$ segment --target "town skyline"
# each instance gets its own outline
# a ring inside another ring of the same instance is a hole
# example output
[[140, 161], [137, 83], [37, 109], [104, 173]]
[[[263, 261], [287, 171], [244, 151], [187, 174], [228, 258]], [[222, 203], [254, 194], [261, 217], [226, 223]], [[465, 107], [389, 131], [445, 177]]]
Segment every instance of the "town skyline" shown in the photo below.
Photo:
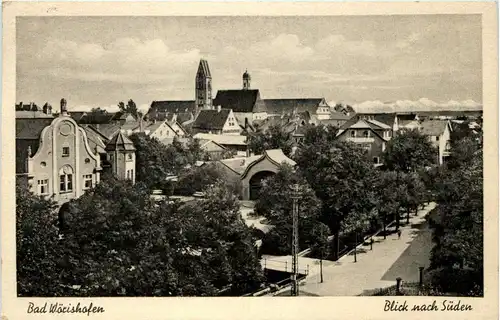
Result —
[[[17, 101], [57, 104], [61, 97], [67, 98], [69, 110], [89, 110], [94, 107], [116, 110], [118, 101], [134, 100], [141, 109], [147, 109], [153, 100], [194, 100], [194, 79], [199, 59], [207, 59], [212, 73], [214, 94], [221, 89], [241, 89], [241, 74], [247, 70], [252, 75], [252, 88], [260, 89], [263, 98], [302, 97], [323, 97], [331, 104], [337, 102], [351, 104], [359, 111], [403, 109], [410, 106], [422, 109], [457, 108], [478, 109], [482, 106], [481, 25], [480, 15], [454, 16], [432, 15], [434, 16], [296, 17], [40, 17], [19, 18], [17, 38]], [[113, 32], [101, 33], [104, 26]]]

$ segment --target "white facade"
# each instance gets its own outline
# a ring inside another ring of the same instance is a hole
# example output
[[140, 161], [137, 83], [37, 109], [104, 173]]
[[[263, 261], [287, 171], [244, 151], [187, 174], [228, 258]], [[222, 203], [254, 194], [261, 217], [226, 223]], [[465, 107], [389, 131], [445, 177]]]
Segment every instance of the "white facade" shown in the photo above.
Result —
[[28, 157], [27, 163], [28, 173], [28, 187], [34, 194], [50, 198], [60, 204], [81, 196], [85, 190], [91, 188], [100, 181], [100, 158], [97, 152], [90, 149], [85, 131], [67, 114], [61, 114], [48, 126], [44, 128], [41, 134], [39, 147], [34, 155]]

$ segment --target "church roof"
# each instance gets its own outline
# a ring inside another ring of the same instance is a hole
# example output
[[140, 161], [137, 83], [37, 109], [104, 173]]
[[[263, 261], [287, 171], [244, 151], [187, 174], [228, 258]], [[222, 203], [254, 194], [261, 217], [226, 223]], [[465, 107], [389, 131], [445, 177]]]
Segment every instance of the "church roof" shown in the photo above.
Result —
[[150, 111], [147, 113], [150, 114], [156, 112], [179, 113], [184, 113], [191, 112], [191, 113], [195, 111], [195, 100], [168, 100], [166, 101], [154, 101], [152, 102]]
[[201, 75], [207, 77], [207, 78], [211, 78], [211, 75], [208, 63], [206, 60], [202, 59], [201, 58], [199, 65], [197, 75]]
[[132, 141], [124, 134], [120, 131], [110, 140], [106, 146], [105, 150], [108, 151], [114, 151], [116, 150], [121, 151], [134, 151], [136, 150], [134, 146]]
[[303, 112], [307, 111], [311, 114], [316, 114], [316, 111], [319, 105], [324, 99], [320, 98], [300, 98], [298, 99], [288, 98], [286, 99], [264, 99], [264, 101], [266, 108], [268, 114], [277, 114], [297, 112]]
[[221, 130], [226, 122], [231, 112], [231, 109], [222, 109], [218, 110], [210, 109], [202, 109], [199, 114], [193, 123], [192, 128], [197, 129], [211, 130], [209, 129], [217, 130]]
[[248, 90], [244, 89], [238, 89], [234, 90], [219, 90], [212, 104], [227, 109], [231, 109], [235, 112], [247, 113], [256, 112], [265, 112], [266, 110], [265, 104], [263, 102], [260, 98], [260, 94], [258, 89], [252, 89]]

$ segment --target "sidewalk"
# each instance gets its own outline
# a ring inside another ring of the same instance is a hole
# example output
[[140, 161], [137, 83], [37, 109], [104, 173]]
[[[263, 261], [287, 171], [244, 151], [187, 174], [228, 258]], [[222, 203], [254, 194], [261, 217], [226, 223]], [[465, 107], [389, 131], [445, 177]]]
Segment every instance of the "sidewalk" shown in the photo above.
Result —
[[396, 277], [400, 276], [405, 281], [418, 281], [418, 266], [427, 267], [429, 254], [432, 246], [430, 242], [430, 232], [426, 227], [425, 216], [435, 207], [435, 203], [431, 203], [419, 211], [417, 216], [411, 215], [409, 224], [400, 228], [402, 232], [400, 240], [396, 234], [388, 235], [386, 240], [381, 237], [375, 237], [372, 252], [369, 246], [358, 245], [357, 263], [354, 263], [353, 254], [344, 256], [336, 262], [328, 261], [323, 261], [323, 276], [324, 282], [320, 284], [319, 261], [309, 266], [310, 272], [305, 284], [300, 287], [300, 291], [321, 296], [357, 296], [365, 291], [394, 285]]

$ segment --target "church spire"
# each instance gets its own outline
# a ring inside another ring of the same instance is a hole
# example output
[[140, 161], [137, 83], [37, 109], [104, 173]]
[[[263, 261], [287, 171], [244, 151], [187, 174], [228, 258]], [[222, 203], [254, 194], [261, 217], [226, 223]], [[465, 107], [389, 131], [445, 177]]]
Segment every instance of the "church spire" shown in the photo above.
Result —
[[196, 76], [195, 85], [195, 96], [196, 110], [203, 109], [208, 109], [212, 108], [212, 79], [208, 63], [206, 60], [202, 59], [201, 58]]

